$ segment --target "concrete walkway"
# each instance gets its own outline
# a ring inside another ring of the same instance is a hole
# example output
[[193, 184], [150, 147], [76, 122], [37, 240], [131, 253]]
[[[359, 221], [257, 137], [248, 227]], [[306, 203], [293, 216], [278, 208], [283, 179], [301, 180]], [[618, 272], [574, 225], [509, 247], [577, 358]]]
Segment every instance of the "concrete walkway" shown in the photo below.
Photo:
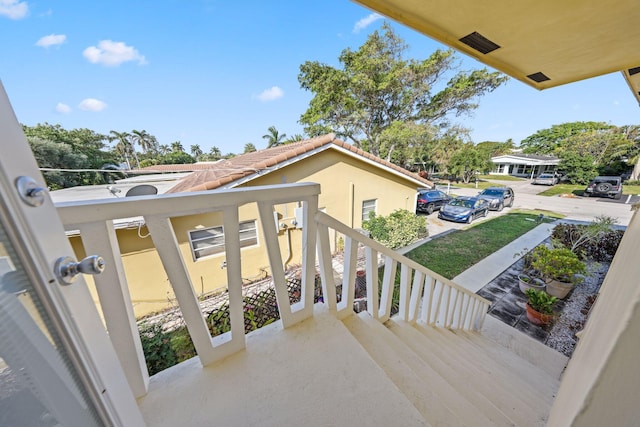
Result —
[[515, 255], [519, 253], [523, 255], [527, 252], [535, 247], [550, 236], [555, 225], [554, 223], [545, 223], [538, 226], [477, 263], [457, 276], [453, 278], [454, 282], [475, 293], [512, 265], [518, 259]]

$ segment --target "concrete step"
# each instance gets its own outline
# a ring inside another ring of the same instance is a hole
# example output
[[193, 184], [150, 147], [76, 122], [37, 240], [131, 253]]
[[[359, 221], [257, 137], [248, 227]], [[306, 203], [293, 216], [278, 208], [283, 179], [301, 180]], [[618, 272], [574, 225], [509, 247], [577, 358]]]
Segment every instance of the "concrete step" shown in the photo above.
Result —
[[442, 355], [449, 360], [453, 360], [484, 375], [488, 382], [493, 382], [500, 385], [517, 402], [535, 408], [550, 408], [557, 390], [547, 385], [558, 382], [550, 378], [546, 372], [534, 366], [527, 361], [515, 356], [511, 358], [495, 357], [495, 353], [507, 353], [506, 349], [495, 348], [496, 344], [477, 334], [468, 335], [476, 335], [473, 340], [460, 333], [439, 328], [417, 325], [416, 329], [442, 346], [447, 344], [454, 353], [453, 357], [449, 354]]
[[[534, 365], [533, 363], [515, 354], [491, 339], [481, 334], [456, 331], [454, 332], [457, 336], [466, 340], [476, 346], [479, 350], [484, 351], [485, 355], [495, 361], [502, 366], [507, 366], [510, 371], [519, 376], [528, 377], [528, 381], [535, 390], [541, 395], [546, 397], [548, 402], [552, 404], [559, 387], [560, 381], [559, 375], [552, 375], [549, 371], [557, 370], [557, 368], [548, 369], [549, 362], [543, 359]], [[531, 343], [541, 351], [547, 350], [549, 348], [537, 342]], [[561, 360], [560, 366], [567, 364]], [[563, 355], [560, 359], [564, 359]], [[527, 375], [533, 373], [535, 375]]]
[[[482, 356], [482, 352], [470, 344], [465, 347], [455, 336], [448, 331], [429, 327], [422, 331], [409, 324], [392, 320], [386, 326], [426, 362], [438, 372], [468, 400], [484, 413], [497, 413], [509, 420], [512, 425], [523, 426], [542, 426], [548, 415], [548, 405], [542, 403], [541, 399], [536, 397], [534, 392], [517, 389], [523, 382], [518, 377], [504, 374], [499, 365]], [[482, 359], [482, 363], [478, 363], [475, 359]]]
[[351, 316], [344, 320], [345, 325], [371, 356], [386, 372], [391, 380], [407, 397], [432, 426], [503, 426], [515, 425], [496, 409], [492, 411], [482, 411], [461, 395], [460, 391], [451, 384], [388, 329], [365, 312]]

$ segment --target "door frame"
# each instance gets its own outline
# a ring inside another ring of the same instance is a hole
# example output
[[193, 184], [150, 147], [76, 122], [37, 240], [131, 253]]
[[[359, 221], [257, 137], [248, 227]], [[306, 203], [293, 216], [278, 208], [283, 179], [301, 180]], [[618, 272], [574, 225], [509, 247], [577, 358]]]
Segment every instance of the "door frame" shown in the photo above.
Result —
[[3, 86], [0, 81], [0, 148], [4, 154], [0, 158], [0, 209], [6, 222], [5, 227], [8, 236], [42, 305], [68, 354], [82, 384], [105, 425], [124, 426], [141, 426], [145, 424], [99, 315], [82, 275], [71, 285], [59, 285], [54, 273], [54, 266], [57, 259], [63, 256], [75, 257], [73, 250], [65, 234], [62, 223], [47, 191], [44, 195], [43, 203], [37, 207], [26, 204], [20, 197], [15, 184], [18, 177], [25, 176], [33, 178], [39, 187], [46, 189], [46, 184], [39, 170], [21, 126], [17, 120]]

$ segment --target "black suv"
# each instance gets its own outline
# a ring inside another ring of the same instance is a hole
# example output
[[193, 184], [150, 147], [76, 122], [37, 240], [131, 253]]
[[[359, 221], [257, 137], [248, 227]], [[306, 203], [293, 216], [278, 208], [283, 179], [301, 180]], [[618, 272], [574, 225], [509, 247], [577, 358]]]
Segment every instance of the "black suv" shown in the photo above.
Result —
[[418, 195], [416, 209], [417, 212], [423, 212], [429, 215], [435, 210], [439, 210], [442, 206], [449, 202], [449, 200], [452, 198], [440, 190], [429, 190], [425, 191], [420, 191]]
[[589, 183], [583, 194], [587, 197], [593, 196], [594, 197], [610, 197], [616, 199], [620, 199], [622, 195], [622, 179], [618, 176], [598, 176]]

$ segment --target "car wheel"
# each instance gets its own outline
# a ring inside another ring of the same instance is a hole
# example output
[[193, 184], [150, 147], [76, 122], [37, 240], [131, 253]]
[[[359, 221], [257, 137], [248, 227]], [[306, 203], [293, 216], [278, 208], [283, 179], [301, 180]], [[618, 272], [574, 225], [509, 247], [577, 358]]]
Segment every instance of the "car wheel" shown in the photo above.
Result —
[[615, 195], [614, 198], [616, 200], [622, 199], [621, 198], [622, 194], [620, 193], [619, 193]]
[[611, 190], [611, 185], [607, 183], [601, 183], [596, 186], [595, 190], [601, 193], [605, 193]]
[[467, 224], [471, 224], [473, 219], [473, 215], [471, 214], [470, 214], [466, 221]]
[[485, 209], [483, 213], [483, 217], [487, 217], [488, 215], [488, 209]]
[[509, 207], [511, 208], [512, 207], [514, 202], [514, 198], [511, 198], [511, 199], [508, 206]]
[[504, 209], [504, 205], [503, 202], [499, 202], [501, 203], [498, 205], [497, 211], [499, 212], [503, 210]]
[[426, 207], [425, 212], [426, 210], [427, 215], [429, 215], [433, 213], [434, 209], [434, 205], [433, 203], [429, 203]]

